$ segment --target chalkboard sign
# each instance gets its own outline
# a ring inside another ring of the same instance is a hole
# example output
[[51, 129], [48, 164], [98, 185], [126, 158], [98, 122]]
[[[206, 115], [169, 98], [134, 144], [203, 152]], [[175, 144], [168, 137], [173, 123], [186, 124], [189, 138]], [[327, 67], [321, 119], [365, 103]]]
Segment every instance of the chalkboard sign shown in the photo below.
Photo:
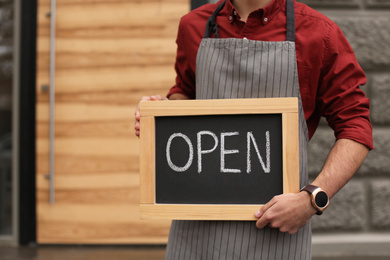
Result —
[[220, 115], [204, 116], [156, 117], [155, 121], [156, 131], [156, 179], [156, 203], [183, 204], [263, 204], [269, 201], [273, 196], [283, 193], [282, 170], [282, 118], [280, 114], [275, 114], [263, 115]]
[[147, 219], [255, 220], [254, 213], [274, 196], [279, 194], [299, 191], [299, 156], [297, 98], [270, 98], [264, 99], [199, 100], [142, 102], [140, 106], [141, 118], [140, 164], [141, 218]]

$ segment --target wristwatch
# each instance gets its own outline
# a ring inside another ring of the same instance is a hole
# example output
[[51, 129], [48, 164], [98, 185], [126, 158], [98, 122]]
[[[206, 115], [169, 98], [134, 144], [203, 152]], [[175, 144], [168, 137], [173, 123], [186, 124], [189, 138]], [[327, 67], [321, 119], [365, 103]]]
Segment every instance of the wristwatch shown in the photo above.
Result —
[[311, 202], [313, 207], [317, 210], [316, 214], [320, 216], [327, 207], [328, 207], [329, 203], [329, 199], [327, 194], [324, 190], [319, 187], [312, 185], [307, 185], [301, 189], [301, 191], [305, 191], [309, 193], [311, 197]]

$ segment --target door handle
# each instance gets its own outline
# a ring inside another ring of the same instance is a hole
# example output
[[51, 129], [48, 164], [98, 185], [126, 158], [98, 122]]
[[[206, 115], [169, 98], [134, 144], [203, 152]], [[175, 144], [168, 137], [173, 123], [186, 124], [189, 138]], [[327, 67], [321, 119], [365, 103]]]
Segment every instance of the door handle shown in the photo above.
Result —
[[49, 97], [49, 144], [49, 201], [51, 205], [55, 203], [55, 167], [55, 144], [54, 146], [55, 138], [55, 55], [56, 25], [56, 0], [51, 0], [50, 23], [50, 81], [49, 88], [50, 86]]

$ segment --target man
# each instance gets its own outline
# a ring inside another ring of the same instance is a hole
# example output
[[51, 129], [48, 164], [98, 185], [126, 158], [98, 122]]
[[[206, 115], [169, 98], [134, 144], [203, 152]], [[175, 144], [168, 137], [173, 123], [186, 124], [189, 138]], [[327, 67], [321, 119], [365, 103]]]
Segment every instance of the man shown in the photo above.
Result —
[[[369, 101], [359, 87], [367, 82], [365, 76], [357, 62], [352, 50], [340, 29], [329, 19], [305, 5], [289, 0], [228, 0], [200, 7], [181, 19], [177, 40], [178, 49], [175, 68], [177, 73], [176, 82], [168, 94], [168, 99], [186, 99], [295, 97], [299, 99], [300, 141], [300, 178], [302, 191], [295, 194], [284, 194], [275, 197], [254, 214], [258, 219], [256, 223], [246, 222], [173, 221], [165, 259], [311, 259], [311, 231], [308, 223], [313, 214], [321, 214], [328, 201], [325, 195], [325, 205], [318, 205], [310, 200], [319, 191], [331, 198], [345, 185], [361, 165], [369, 150], [373, 148], [372, 130], [369, 118]], [[314, 181], [308, 186], [307, 169], [307, 142], [313, 136], [321, 116], [326, 117], [328, 123], [335, 133], [336, 139], [322, 170]], [[139, 136], [139, 112], [137, 108], [135, 130]], [[143, 97], [143, 100], [162, 100], [161, 96]]]

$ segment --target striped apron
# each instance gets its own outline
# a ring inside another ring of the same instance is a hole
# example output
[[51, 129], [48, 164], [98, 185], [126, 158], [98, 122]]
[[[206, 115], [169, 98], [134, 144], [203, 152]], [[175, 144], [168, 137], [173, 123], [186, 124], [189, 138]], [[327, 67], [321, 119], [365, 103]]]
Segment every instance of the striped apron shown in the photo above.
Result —
[[[299, 131], [300, 153], [300, 186], [302, 187], [307, 184], [307, 153], [308, 133], [300, 96], [295, 47], [295, 21], [293, 0], [287, 0], [286, 4], [287, 24], [286, 41], [278, 42], [267, 42], [233, 38], [219, 39], [216, 21], [217, 14], [223, 8], [225, 1], [220, 5], [208, 20], [204, 37], [201, 41], [197, 55], [196, 66], [196, 99], [250, 98], [299, 97], [299, 113], [300, 127]], [[172, 221], [165, 260], [193, 260], [201, 259], [205, 260], [230, 259], [271, 259], [302, 260], [311, 259], [311, 231], [310, 224], [308, 224], [292, 235], [268, 227], [257, 229], [254, 221]], [[215, 38], [210, 38], [213, 32]]]

